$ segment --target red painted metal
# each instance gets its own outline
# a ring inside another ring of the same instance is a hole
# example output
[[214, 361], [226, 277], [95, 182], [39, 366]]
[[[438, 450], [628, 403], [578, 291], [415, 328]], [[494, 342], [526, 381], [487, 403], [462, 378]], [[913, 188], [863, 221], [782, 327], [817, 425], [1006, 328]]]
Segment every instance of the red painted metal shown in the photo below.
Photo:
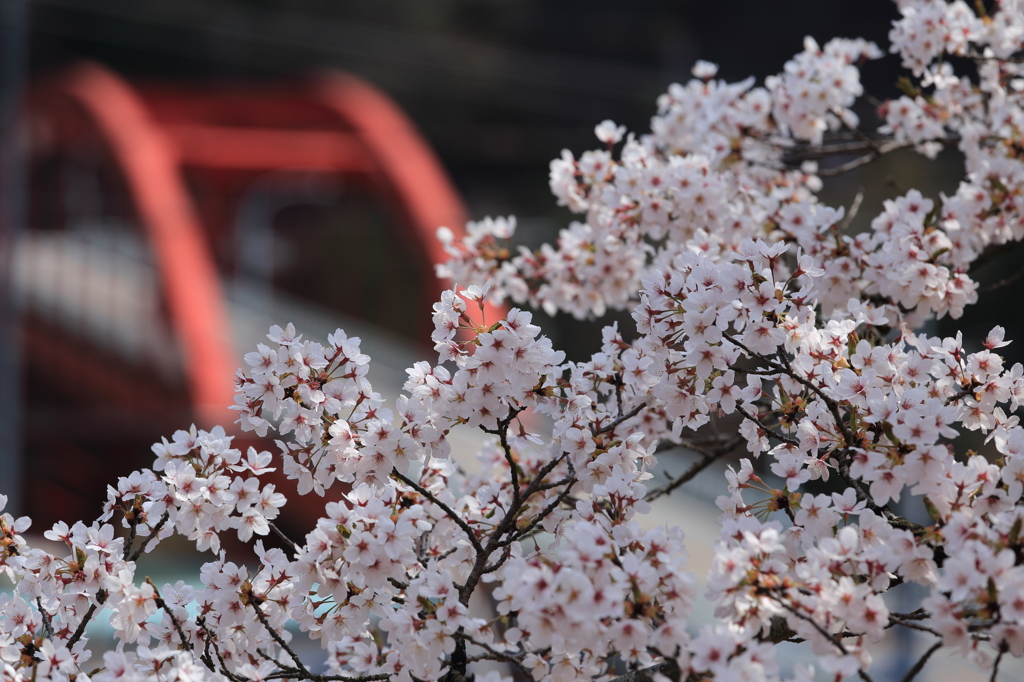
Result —
[[[438, 226], [448, 226], [457, 237], [463, 235], [467, 216], [464, 206], [436, 156], [398, 106], [379, 90], [352, 75], [332, 74], [321, 78], [317, 90], [320, 100], [332, 109], [360, 140], [380, 170], [382, 181], [396, 197], [414, 231], [418, 244], [428, 263], [433, 264], [443, 263], [449, 259], [436, 235]], [[485, 318], [492, 323], [504, 316], [506, 309], [488, 304], [485, 309]], [[435, 292], [439, 292], [445, 284], [435, 279]]]
[[[448, 258], [436, 236], [437, 227], [445, 224], [457, 235], [463, 234], [467, 211], [438, 159], [399, 107], [381, 92], [353, 76], [332, 73], [309, 85], [209, 90], [185, 88], [135, 88], [100, 65], [86, 64], [76, 68], [57, 84], [56, 93], [75, 102], [85, 113], [121, 169], [155, 253], [174, 331], [183, 346], [192, 404], [203, 424], [229, 421], [235, 360], [226, 309], [211, 246], [231, 229], [230, 207], [238, 190], [259, 173], [278, 170], [298, 170], [359, 177], [397, 204], [417, 251], [423, 256], [425, 287], [409, 294], [429, 303], [443, 287], [429, 269]], [[183, 171], [203, 175], [227, 194], [215, 196], [201, 204], [207, 217], [205, 226], [185, 185]], [[487, 306], [487, 321], [498, 320], [506, 310]]]
[[200, 422], [211, 424], [227, 421], [230, 413], [227, 408], [233, 401], [234, 355], [224, 298], [205, 236], [178, 168], [180, 160], [173, 145], [152, 119], [145, 104], [127, 83], [105, 68], [91, 63], [74, 68], [61, 84], [62, 92], [79, 104], [88, 114], [106, 142], [122, 171], [135, 203], [136, 209], [153, 247], [173, 327], [183, 347], [192, 403]]
[[373, 169], [360, 143], [353, 135], [341, 132], [312, 130], [283, 130], [268, 128], [240, 128], [199, 124], [169, 124], [163, 128], [176, 145], [181, 163], [186, 166], [231, 170], [298, 170], [331, 173], [368, 173]]

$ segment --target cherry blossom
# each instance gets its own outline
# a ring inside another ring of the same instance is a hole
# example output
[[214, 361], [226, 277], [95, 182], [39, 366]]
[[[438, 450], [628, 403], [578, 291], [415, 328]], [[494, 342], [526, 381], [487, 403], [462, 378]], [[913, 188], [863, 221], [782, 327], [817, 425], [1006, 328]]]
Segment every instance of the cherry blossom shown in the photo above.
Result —
[[[0, 596], [0, 668], [4, 680], [242, 682], [269, 680], [459, 682], [482, 660], [505, 667], [478, 675], [492, 682], [518, 677], [551, 682], [643, 672], [645, 679], [808, 680], [815, 676], [873, 678], [873, 647], [890, 628], [912, 628], [931, 641], [916, 671], [940, 648], [998, 674], [1004, 656], [1024, 657], [1024, 432], [1016, 412], [1024, 401], [1024, 367], [1004, 361], [1005, 331], [997, 325], [982, 341], [920, 332], [933, 318], [957, 318], [981, 296], [970, 265], [1023, 238], [1023, 7], [1005, 0], [983, 15], [959, 0], [901, 0], [889, 47], [911, 72], [905, 96], [881, 104], [882, 130], [862, 132], [852, 106], [864, 94], [858, 66], [883, 52], [864, 40], [805, 41], [803, 50], [763, 83], [716, 81], [717, 66], [703, 61], [659, 98], [649, 134], [630, 133], [610, 120], [596, 125], [597, 151], [563, 152], [549, 170], [554, 199], [579, 216], [553, 243], [533, 251], [515, 245], [515, 217], [470, 222], [462, 239], [443, 226], [437, 235], [450, 259], [436, 270], [453, 283], [432, 307], [434, 356], [409, 367], [401, 397], [389, 405], [367, 379], [371, 361], [358, 338], [274, 325], [236, 375], [236, 429], [275, 440], [271, 449], [238, 448], [225, 428], [181, 430], [153, 446], [153, 465], [112, 483], [100, 518], [42, 529], [61, 550], [53, 554], [27, 541], [30, 519], [0, 515], [0, 567], [14, 586]], [[911, 188], [875, 207], [869, 230], [851, 233], [845, 210], [818, 201], [823, 178], [905, 146], [931, 156], [952, 145], [964, 155], [965, 177], [953, 195], [929, 197]], [[703, 625], [692, 617], [697, 578], [687, 571], [684, 519], [644, 524], [652, 502], [684, 485], [716, 461], [733, 455], [717, 505], [723, 514], [706, 584], [716, 623]], [[599, 351], [572, 363], [542, 332], [528, 306], [582, 319], [627, 310], [635, 324], [604, 327]], [[182, 535], [207, 557], [197, 583], [156, 584], [137, 570], [136, 560], [173, 535]], [[324, 496], [318, 521], [291, 539], [275, 523], [289, 500], [261, 476], [278, 469], [296, 483], [298, 494]], [[482, 431], [487, 437], [471, 474], [451, 457], [453, 429]], [[677, 477], [654, 473], [660, 452], [678, 446], [699, 458]], [[119, 643], [95, 661], [86, 625], [105, 618]], [[815, 662], [785, 671], [774, 658], [776, 643], [801, 645]], [[853, 165], [823, 168], [840, 133], [857, 139]], [[918, 609], [894, 613], [885, 597], [908, 582], [919, 585]], [[327, 653], [326, 671], [308, 666], [292, 643], [297, 637], [316, 641]], [[483, 319], [484, 301], [515, 304], [501, 319]], [[253, 550], [243, 558], [222, 551], [226, 533]], [[966, 452], [955, 439], [972, 430], [986, 449]], [[976, 72], [958, 75], [948, 55], [975, 60]], [[489, 594], [497, 617], [481, 614], [470, 600]]]

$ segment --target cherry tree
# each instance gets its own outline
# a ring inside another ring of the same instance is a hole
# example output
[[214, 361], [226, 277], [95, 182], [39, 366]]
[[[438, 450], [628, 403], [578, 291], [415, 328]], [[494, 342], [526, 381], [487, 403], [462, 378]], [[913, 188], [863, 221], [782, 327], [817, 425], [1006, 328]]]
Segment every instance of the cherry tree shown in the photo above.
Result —
[[[903, 97], [881, 104], [884, 127], [863, 133], [851, 106], [863, 94], [857, 65], [883, 54], [866, 40], [805, 41], [804, 50], [764, 83], [715, 81], [716, 66], [699, 61], [692, 80], [660, 96], [649, 134], [635, 135], [607, 120], [595, 128], [602, 148], [552, 161], [550, 185], [558, 202], [580, 216], [551, 246], [514, 250], [514, 218], [470, 222], [465, 239], [438, 231], [451, 258], [438, 272], [455, 283], [433, 307], [435, 359], [410, 367], [403, 395], [389, 407], [366, 379], [370, 358], [340, 329], [320, 344], [276, 325], [237, 375], [237, 426], [260, 436], [276, 433], [277, 453], [238, 450], [222, 428], [182, 431], [154, 446], [154, 465], [117, 481], [95, 523], [57, 524], [44, 535], [68, 549], [54, 555], [26, 541], [30, 519], [0, 516], [0, 566], [14, 585], [0, 597], [0, 678], [21, 681], [460, 681], [481, 661], [499, 662], [508, 676], [545, 682], [585, 679], [673, 680], [873, 679], [871, 647], [893, 628], [911, 628], [932, 642], [902, 680], [912, 680], [941, 649], [997, 674], [1005, 656], [1024, 656], [1024, 431], [1014, 413], [1024, 401], [1024, 366], [1006, 367], [997, 350], [1009, 343], [997, 326], [977, 348], [917, 331], [931, 318], [958, 318], [979, 296], [971, 268], [1024, 237], [1024, 1], [1001, 0], [989, 14], [957, 0], [900, 0], [890, 48], [910, 72]], [[851, 233], [847, 211], [818, 202], [822, 180], [909, 146], [932, 159], [944, 146], [960, 149], [967, 173], [953, 196], [927, 197], [913, 189], [883, 204], [867, 232]], [[653, 502], [727, 455], [718, 541], [707, 586], [716, 621], [696, 629], [689, 619], [696, 592], [680, 529], [640, 524]], [[568, 362], [535, 325], [526, 306], [588, 319], [612, 310], [630, 310], [636, 331], [606, 326], [600, 351], [584, 362]], [[136, 560], [176, 533], [213, 558], [201, 568], [201, 586], [155, 584], [136, 570]], [[287, 500], [260, 476], [277, 468], [297, 482], [299, 494], [335, 492], [304, 538], [287, 538], [274, 523]], [[450, 456], [449, 435], [457, 428], [488, 433], [476, 473], [465, 473]], [[658, 453], [681, 445], [700, 455], [689, 470], [675, 478], [651, 475]], [[86, 627], [108, 617], [119, 644], [93, 661]], [[886, 596], [912, 582], [923, 597], [909, 612], [891, 612]], [[814, 663], [781, 671], [776, 652], [781, 645], [805, 647]], [[316, 669], [296, 652], [298, 636], [320, 641], [329, 663]], [[235, 564], [220, 549], [227, 532], [252, 548], [251, 560]], [[958, 449], [953, 439], [969, 430], [984, 435], [991, 456]], [[478, 593], [491, 597], [498, 617], [486, 620], [468, 607]], [[500, 320], [483, 316], [487, 300], [515, 306]], [[900, 500], [929, 522], [916, 523], [893, 510]], [[739, 428], [700, 429], [719, 420]], [[284, 549], [263, 544], [275, 532]], [[952, 63], [976, 67], [959, 75]]]

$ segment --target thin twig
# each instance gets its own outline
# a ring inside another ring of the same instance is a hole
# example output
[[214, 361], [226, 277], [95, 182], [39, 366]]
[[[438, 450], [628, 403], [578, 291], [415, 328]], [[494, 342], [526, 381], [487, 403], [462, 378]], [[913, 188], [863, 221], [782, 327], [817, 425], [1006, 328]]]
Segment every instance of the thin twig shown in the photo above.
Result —
[[803, 161], [816, 160], [833, 156], [872, 152], [878, 147], [861, 139], [856, 141], [836, 142], [819, 145], [810, 145], [793, 149], [784, 155], [783, 162], [790, 165]]
[[931, 628], [921, 625], [902, 619], [890, 614], [889, 619], [891, 624], [898, 625], [912, 629], [929, 633], [941, 637], [942, 634]]
[[268, 680], [273, 679], [301, 679], [310, 680], [313, 682], [372, 682], [382, 680], [389, 680], [390, 674], [377, 674], [354, 677], [339, 675], [327, 675], [310, 673], [302, 677], [297, 677], [293, 671], [282, 670], [284, 671], [271, 674], [264, 678]]
[[963, 388], [955, 394], [947, 398], [943, 405], [948, 406], [966, 397], [974, 395], [974, 386]]
[[902, 613], [891, 613], [890, 615], [902, 620], [925, 620], [930, 618], [932, 616], [926, 609], [920, 608], [912, 612], [904, 614]]
[[273, 521], [268, 521], [268, 525], [273, 532], [292, 549], [293, 553], [296, 558], [300, 553], [301, 547], [284, 533]]
[[736, 409], [744, 418], [754, 423], [768, 435], [773, 438], [787, 444], [795, 446], [799, 446], [799, 442], [794, 439], [777, 432], [767, 425], [762, 422], [758, 417], [747, 411], [741, 406], [737, 404]]
[[258, 619], [267, 631], [283, 650], [287, 652], [296, 665], [296, 669], [305, 675], [311, 674], [306, 668], [299, 657], [283, 638], [269, 623], [259, 604], [253, 603], [252, 605]]
[[132, 555], [130, 560], [134, 561], [138, 560], [152, 541], [157, 538], [160, 531], [169, 519], [169, 512], [165, 512], [155, 526], [154, 525], [150, 532], [150, 537], [146, 539]]
[[801, 612], [780, 598], [776, 598], [776, 602], [780, 604], [785, 609], [799, 618], [811, 624], [818, 632], [823, 637], [838, 648], [843, 655], [848, 655], [849, 653], [845, 646], [840, 642], [836, 640], [832, 634], [827, 631], [816, 621], [811, 617]]
[[829, 396], [817, 385], [796, 373], [788, 363], [779, 363], [749, 349], [742, 343], [729, 334], [723, 334], [729, 341], [743, 350], [750, 356], [768, 364], [811, 390], [823, 400], [830, 411], [836, 424], [844, 439], [846, 447], [852, 446], [854, 440], [852, 434], [843, 419], [838, 402]]
[[553, 511], [561, 504], [568, 495], [576, 481], [572, 476], [571, 480], [567, 482], [564, 489], [557, 495], [553, 501], [549, 504], [524, 528], [519, 533], [515, 534], [509, 544], [517, 539], [523, 538], [530, 534], [535, 527], [539, 524]]
[[1008, 286], [1023, 277], [1024, 277], [1024, 269], [1021, 269], [1012, 275], [983, 289], [978, 291], [978, 295], [984, 295], [998, 290]]
[[834, 177], [845, 173], [872, 162], [879, 157], [879, 152], [873, 152], [863, 155], [841, 165], [825, 169], [819, 169], [816, 174], [821, 177]]
[[193, 651], [193, 646], [190, 640], [186, 636], [182, 627], [179, 621], [173, 612], [162, 598], [155, 584], [151, 580], [147, 575], [144, 581], [153, 588], [154, 594], [154, 601], [169, 617], [183, 645], [187, 647], [190, 651]]
[[[857, 442], [848, 425], [844, 420], [839, 402], [827, 394], [816, 384], [795, 372], [786, 360], [782, 358], [778, 362], [751, 350], [731, 335], [723, 333], [724, 337], [751, 356], [773, 367], [814, 392], [827, 406], [844, 441], [838, 449], [843, 449], [847, 452]], [[864, 501], [871, 510], [883, 516], [894, 527], [910, 530], [916, 534], [922, 533], [925, 528], [894, 513], [886, 507], [879, 506], [868, 493], [857, 479], [853, 478], [850, 472], [848, 457], [839, 458], [838, 471], [846, 483], [854, 488], [858, 500]]]
[[934, 653], [942, 646], [942, 642], [940, 641], [932, 645], [904, 675], [901, 679], [901, 682], [910, 682], [923, 668], [933, 653]]
[[513, 499], [517, 501], [520, 499], [520, 487], [518, 466], [513, 457], [507, 437], [509, 425], [525, 408], [519, 408], [514, 406], [510, 406], [508, 415], [503, 419], [498, 421], [498, 429], [488, 429], [481, 425], [481, 429], [485, 432], [499, 437], [500, 443], [506, 460], [510, 467], [511, 481], [513, 488]]
[[212, 635], [206, 625], [205, 619], [201, 616], [197, 616], [196, 621], [196, 625], [202, 629], [204, 644], [204, 648], [203, 652], [200, 656], [200, 660], [204, 663], [211, 672], [217, 672], [210, 653]]
[[994, 663], [989, 682], [996, 682], [999, 668], [1002, 659], [1008, 648], [1005, 640], [1000, 643], [998, 654]]
[[601, 428], [596, 429], [592, 427], [592, 434], [595, 436], [612, 431], [624, 422], [640, 413], [646, 406], [646, 401], [639, 404], [626, 413], [618, 417]]
[[650, 502], [669, 494], [676, 489], [694, 478], [716, 460], [730, 452], [743, 440], [735, 439], [727, 445], [713, 451], [703, 453], [703, 458], [692, 464], [688, 470], [679, 476], [674, 478], [667, 476], [670, 480], [663, 486], [653, 491], [645, 497], [645, 501]]
[[447, 505], [441, 501], [429, 491], [402, 474], [396, 468], [392, 470], [391, 475], [415, 490], [437, 506], [464, 531], [479, 556], [484, 550], [483, 546], [480, 543], [472, 529], [458, 514]]
[[[638, 670], [632, 671], [607, 681], [610, 682], [653, 682], [658, 675], [663, 675], [671, 679], [681, 679], [681, 674], [678, 665], [674, 659], [669, 659], [660, 663]], [[703, 679], [701, 676], [697, 676], [692, 679]]]
[[49, 638], [53, 637], [52, 619], [50, 614], [44, 609], [41, 601], [41, 597], [37, 597], [36, 602], [40, 614], [43, 621], [43, 633], [45, 637]]
[[497, 651], [487, 644], [476, 640], [464, 633], [457, 633], [456, 636], [462, 638], [470, 644], [478, 647], [486, 651], [491, 660], [497, 660], [503, 662], [509, 663], [516, 667], [527, 679], [531, 679], [531, 672], [525, 667], [520, 659], [510, 655]]
[[122, 560], [127, 561], [132, 552], [132, 547], [137, 534], [138, 521], [140, 511], [134, 508], [132, 517], [129, 523], [129, 534], [125, 542], [123, 551]]
[[99, 605], [101, 605], [106, 601], [107, 593], [105, 590], [98, 590], [96, 603], [92, 603], [86, 613], [78, 627], [66, 644], [67, 647], [70, 651], [76, 643], [80, 640], [84, 633], [88, 624], [94, 615]]
[[839, 231], [842, 232], [846, 230], [854, 220], [858, 213], [864, 198], [865, 189], [861, 186], [858, 190], [856, 195], [853, 200], [849, 209], [838, 227]]
[[217, 641], [212, 641], [214, 652], [219, 662], [220, 662], [221, 672], [233, 682], [250, 682], [245, 678], [232, 672], [227, 669], [226, 662], [222, 655], [216, 642]]

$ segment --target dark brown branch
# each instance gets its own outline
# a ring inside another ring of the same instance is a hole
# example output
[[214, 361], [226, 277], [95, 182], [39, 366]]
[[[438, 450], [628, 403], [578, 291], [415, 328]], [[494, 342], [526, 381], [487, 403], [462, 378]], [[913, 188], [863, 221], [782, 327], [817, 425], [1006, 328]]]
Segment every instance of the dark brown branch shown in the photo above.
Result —
[[626, 413], [621, 415], [608, 424], [596, 429], [592, 427], [591, 431], [594, 436], [610, 432], [626, 421], [638, 415], [646, 406], [646, 401], [639, 404]]
[[268, 524], [271, 530], [284, 542], [291, 548], [295, 558], [299, 555], [301, 547], [284, 533], [273, 521], [268, 521]]
[[560, 505], [568, 495], [576, 481], [574, 477], [570, 477], [570, 480], [566, 482], [565, 488], [556, 496], [554, 500], [550, 503], [523, 529], [512, 537], [508, 542], [510, 544], [516, 540], [524, 538], [530, 534], [533, 530], [538, 525]]
[[385, 673], [353, 677], [338, 675], [325, 675], [313, 673], [303, 674], [300, 669], [284, 666], [261, 650], [257, 649], [257, 653], [266, 660], [279, 666], [279, 670], [269, 675], [263, 679], [281, 679], [310, 680], [317, 682], [337, 681], [342, 682], [371, 682], [377, 680], [387, 680], [391, 676]]
[[691, 465], [687, 471], [675, 478], [669, 477], [669, 481], [663, 486], [653, 491], [645, 497], [645, 501], [651, 502], [670, 493], [694, 478], [716, 460], [732, 451], [743, 439], [737, 438], [714, 450], [710, 451], [695, 448], [691, 445], [686, 446], [702, 454], [702, 458]]
[[[841, 413], [839, 402], [827, 394], [817, 385], [796, 373], [786, 361], [778, 362], [752, 351], [729, 334], [723, 334], [729, 341], [756, 359], [767, 364], [808, 388], [825, 402], [845, 442], [838, 449], [847, 449], [855, 444], [855, 440]], [[839, 458], [837, 469], [843, 480], [855, 490], [858, 500], [864, 501], [871, 510], [883, 516], [893, 527], [910, 530], [916, 535], [924, 531], [923, 527], [894, 513], [886, 507], [879, 506], [862, 486], [850, 473], [848, 458]]]
[[157, 536], [169, 519], [169, 512], [165, 512], [155, 526], [150, 530], [150, 535], [131, 556], [130, 560], [134, 561], [138, 560], [152, 541], [157, 538]]
[[52, 618], [50, 614], [42, 607], [41, 597], [36, 597], [36, 604], [43, 622], [43, 633], [44, 637], [53, 638]]
[[810, 616], [799, 611], [781, 598], [776, 597], [776, 601], [785, 609], [797, 617], [811, 624], [820, 635], [838, 648], [843, 655], [850, 655], [845, 646], [830, 633], [824, 629], [821, 625]]
[[799, 442], [794, 439], [777, 432], [767, 425], [762, 422], [758, 417], [747, 411], [737, 403], [736, 407], [737, 411], [746, 419], [753, 422], [769, 436], [784, 443], [795, 446], [799, 446]]
[[233, 682], [249, 682], [247, 679], [228, 670], [225, 659], [223, 657], [216, 642], [211, 639], [214, 652], [220, 664], [220, 672]]
[[1024, 268], [1011, 275], [985, 288], [978, 291], [978, 295], [985, 295], [1006, 287], [1024, 277]]
[[[487, 561], [491, 554], [503, 545], [502, 538], [513, 530], [517, 518], [525, 503], [540, 487], [544, 478], [562, 461], [567, 457], [568, 453], [563, 453], [542, 466], [519, 500], [513, 502], [496, 528], [491, 532], [485, 548], [478, 552], [472, 568], [464, 584], [459, 587], [459, 602], [468, 607], [470, 598], [488, 567]], [[465, 675], [467, 662], [465, 639], [456, 641], [456, 648], [450, 659], [450, 675], [453, 679]]]
[[211, 672], [217, 672], [210, 653], [210, 649], [213, 637], [206, 625], [205, 619], [201, 616], [197, 616], [196, 621], [196, 625], [202, 629], [204, 642], [204, 648], [203, 652], [200, 656], [200, 660], [204, 663]]
[[305, 675], [310, 674], [299, 657], [275, 629], [271, 627], [259, 604], [253, 603], [252, 605], [258, 619], [267, 631], [283, 650], [287, 652], [296, 665], [296, 669]]
[[132, 553], [132, 549], [137, 533], [140, 510], [133, 508], [133, 511], [131, 519], [129, 523], [129, 534], [125, 542], [123, 551], [122, 560], [127, 561]]
[[674, 659], [667, 659], [661, 663], [638, 670], [632, 671], [618, 677], [608, 680], [608, 682], [654, 682], [656, 675], [661, 674], [666, 676], [671, 680], [680, 680], [681, 672], [678, 665]]
[[391, 475], [415, 490], [441, 509], [452, 520], [460, 527], [467, 536], [479, 556], [484, 550], [472, 529], [457, 513], [430, 492], [404, 475], [400, 473], [397, 469], [393, 469]]
[[[870, 156], [874, 158], [902, 149], [914, 146], [915, 142], [908, 140], [898, 141], [891, 138], [870, 138], [856, 130], [859, 139], [855, 141], [834, 142], [827, 144], [806, 146], [794, 148], [784, 155], [783, 162], [789, 166], [810, 160], [818, 160], [843, 155], [858, 154]], [[943, 138], [938, 138], [932, 141], [941, 143], [945, 146], [951, 146], [957, 144], [961, 138], [957, 135], [950, 135]]]
[[181, 625], [177, 618], [162, 598], [156, 586], [147, 575], [144, 581], [153, 588], [154, 594], [154, 600], [158, 607], [162, 609], [169, 617], [181, 641], [182, 645], [186, 646], [192, 652], [193, 646], [189, 639], [187, 638]]
[[898, 617], [890, 613], [889, 619], [891, 625], [897, 625], [939, 636], [942, 634], [933, 629]]
[[999, 668], [1002, 659], [1008, 648], [1005, 640], [1000, 643], [997, 657], [993, 665], [993, 667], [989, 682], [996, 682]]
[[934, 653], [942, 646], [942, 642], [940, 641], [932, 645], [904, 675], [901, 679], [901, 682], [911, 682], [917, 674], [919, 674], [933, 653]]
[[845, 448], [851, 446], [854, 439], [843, 419], [838, 402], [829, 396], [818, 386], [809, 380], [795, 372], [787, 363], [779, 363], [772, 360], [763, 355], [754, 352], [729, 334], [723, 334], [729, 341], [743, 350], [750, 356], [768, 364], [768, 365], [810, 389], [824, 401], [844, 439]]
[[873, 152], [860, 156], [850, 161], [831, 168], [819, 169], [815, 174], [821, 177], [833, 177], [841, 175], [876, 160], [879, 156], [879, 152]]
[[986, 247], [982, 252], [971, 264], [968, 270], [968, 274], [973, 276], [981, 268], [997, 258], [1016, 249], [1020, 242], [1013, 241], [1000, 244], [993, 244]]
[[78, 627], [66, 644], [67, 647], [70, 651], [76, 643], [82, 638], [88, 624], [94, 615], [98, 607], [105, 603], [107, 597], [107, 593], [104, 589], [97, 592], [97, 598], [96, 603], [90, 604], [90, 606]]
[[974, 392], [973, 387], [966, 387], [968, 388], [963, 388], [955, 394], [946, 399], [944, 405], [948, 406], [960, 400], [965, 397], [972, 396]]
[[521, 492], [520, 489], [518, 466], [512, 455], [511, 448], [507, 440], [508, 429], [511, 423], [525, 408], [510, 406], [508, 415], [503, 419], [498, 421], [498, 429], [488, 429], [482, 426], [480, 428], [486, 433], [498, 436], [503, 450], [504, 456], [510, 467], [511, 479], [514, 500], [519, 501]]
[[789, 165], [811, 160], [818, 160], [840, 155], [871, 153], [877, 149], [877, 144], [860, 139], [819, 145], [809, 145], [792, 149], [783, 158], [783, 162]]
[[527, 669], [519, 658], [494, 650], [490, 645], [476, 640], [464, 633], [456, 633], [455, 636], [464, 639], [467, 643], [480, 648], [487, 652], [487, 656], [473, 657], [468, 660], [471, 662], [475, 659], [480, 660], [494, 660], [511, 664], [516, 667], [525, 679], [532, 679], [532, 675], [529, 669]]

